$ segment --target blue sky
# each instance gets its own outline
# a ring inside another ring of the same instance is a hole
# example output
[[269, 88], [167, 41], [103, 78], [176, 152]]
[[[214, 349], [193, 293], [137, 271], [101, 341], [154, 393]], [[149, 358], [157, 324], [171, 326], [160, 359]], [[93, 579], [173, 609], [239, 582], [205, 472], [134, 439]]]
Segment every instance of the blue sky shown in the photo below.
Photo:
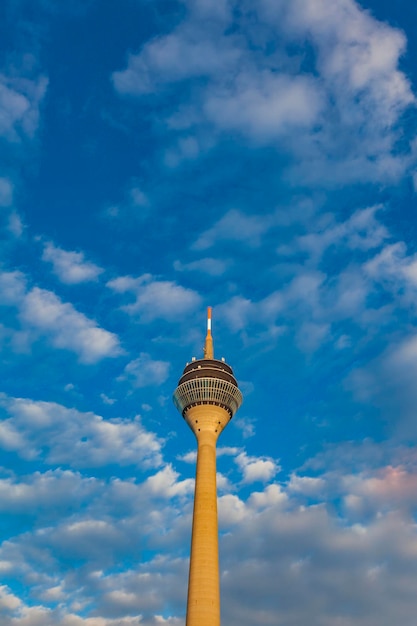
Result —
[[233, 365], [245, 402], [218, 443], [218, 479], [223, 621], [230, 626], [376, 626], [415, 626], [417, 471], [416, 379], [417, 371], [417, 226], [416, 5], [410, 1], [242, 0], [93, 0], [4, 0], [0, 7], [0, 344], [1, 348], [0, 431], [0, 615], [3, 626], [179, 626], [184, 624], [196, 443], [170, 399], [187, 360], [202, 355], [206, 307], [212, 304], [215, 353]]

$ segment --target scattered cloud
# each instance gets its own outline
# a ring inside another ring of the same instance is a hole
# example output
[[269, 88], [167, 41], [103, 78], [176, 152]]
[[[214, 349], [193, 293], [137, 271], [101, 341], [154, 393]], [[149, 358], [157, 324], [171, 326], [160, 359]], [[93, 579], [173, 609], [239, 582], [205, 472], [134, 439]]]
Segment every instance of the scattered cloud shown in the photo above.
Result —
[[[242, 436], [246, 439], [254, 436], [255, 432], [255, 420], [247, 417], [239, 417], [234, 418], [233, 425], [236, 427], [242, 432]], [[241, 387], [242, 390], [242, 386]]]
[[188, 288], [186, 288], [172, 281], [163, 281], [155, 279], [149, 273], [137, 278], [126, 276], [117, 278], [107, 283], [108, 287], [117, 293], [133, 293], [137, 300], [132, 304], [124, 305], [123, 309], [131, 315], [137, 315], [148, 321], [159, 318], [170, 320], [179, 317], [187, 311], [189, 313], [194, 310], [199, 306], [201, 299], [198, 293]]
[[[347, 473], [344, 465], [331, 467], [327, 460], [325, 473], [314, 476], [304, 473], [293, 474], [285, 486], [268, 480], [262, 489], [249, 491], [246, 495], [225, 493], [219, 497], [219, 520], [221, 531], [223, 610], [230, 624], [270, 624], [275, 619], [304, 621], [309, 614], [315, 625], [340, 621], [371, 626], [377, 617], [382, 626], [390, 626], [398, 612], [408, 615], [414, 603], [414, 590], [417, 577], [410, 560], [415, 540], [415, 530], [408, 514], [415, 500], [415, 471], [402, 467], [380, 466], [372, 470]], [[15, 479], [0, 480], [0, 489], [10, 506], [23, 508], [37, 502], [37, 508], [63, 517], [55, 527], [45, 526], [32, 535], [15, 537], [0, 548], [1, 563], [3, 567], [19, 554], [24, 579], [32, 577], [40, 560], [48, 559], [49, 550], [54, 549], [54, 562], [49, 564], [48, 574], [32, 583], [35, 612], [7, 587], [1, 589], [0, 611], [5, 620], [16, 620], [27, 614], [36, 626], [40, 617], [46, 625], [114, 626], [139, 620], [138, 624], [178, 624], [185, 605], [187, 559], [178, 556], [178, 537], [190, 533], [193, 480], [182, 478], [167, 464], [141, 484], [114, 479], [108, 482], [83, 478], [74, 472], [54, 470], [19, 484]], [[112, 564], [121, 562], [130, 551], [142, 524], [141, 537], [150, 546], [163, 545], [163, 551], [115, 572]], [[70, 509], [80, 499], [88, 502], [90, 514], [73, 516]], [[69, 559], [85, 561], [86, 565], [61, 574], [60, 566]], [[123, 522], [116, 516], [102, 517], [112, 500], [123, 513]], [[73, 608], [59, 604], [62, 594], [72, 594]], [[248, 466], [260, 460], [241, 452], [242, 465]], [[159, 619], [168, 606], [176, 617]], [[319, 616], [314, 612], [318, 596], [322, 602]], [[95, 601], [94, 616], [88, 607], [93, 597]], [[335, 497], [341, 504], [334, 512]], [[300, 592], [304, 600], [297, 603]]]
[[[307, 354], [312, 353], [331, 340], [338, 349], [351, 345], [351, 333], [375, 333], [378, 326], [391, 327], [393, 305], [408, 315], [414, 313], [417, 278], [416, 254], [409, 254], [405, 243], [401, 241], [393, 242], [392, 232], [381, 222], [382, 208], [378, 205], [355, 211], [347, 220], [336, 221], [335, 217], [328, 214], [310, 218], [307, 223], [298, 225], [296, 229], [308, 231], [288, 238], [286, 243], [278, 246], [277, 252], [280, 258], [292, 259], [291, 272], [282, 280], [280, 289], [272, 290], [268, 281], [261, 290], [259, 279], [257, 287], [258, 292], [266, 295], [256, 301], [247, 293], [236, 294], [218, 307], [221, 316], [233, 330], [245, 336], [245, 341], [250, 341], [246, 329], [254, 324], [265, 329], [265, 341], [274, 342], [279, 338], [291, 332], [299, 349]], [[340, 333], [339, 324], [343, 320], [350, 325], [349, 331]], [[260, 331], [255, 337], [262, 338]]]
[[[327, 11], [325, 0], [297, 0], [288, 7], [286, 26], [290, 25], [295, 33], [303, 35], [308, 31], [317, 48], [318, 56], [318, 66], [323, 76], [328, 79], [331, 85], [341, 89], [340, 97], [347, 105], [347, 98], [361, 93], [361, 108], [371, 104], [377, 107], [378, 119], [370, 120], [371, 124], [390, 127], [398, 118], [398, 114], [414, 100], [408, 80], [398, 68], [399, 60], [405, 50], [406, 40], [403, 32], [385, 23], [379, 21], [354, 2], [343, 0], [333, 4], [331, 11]], [[274, 11], [273, 3], [266, 0], [263, 5]], [[353, 114], [352, 122], [359, 121]], [[359, 113], [359, 106], [354, 113]]]
[[237, 210], [230, 210], [212, 227], [201, 234], [195, 243], [192, 248], [196, 250], [204, 250], [212, 247], [216, 244], [223, 241], [235, 241], [242, 242], [250, 246], [256, 247], [260, 245], [261, 241], [261, 237], [268, 229], [270, 225], [270, 218], [251, 215], [249, 216]]
[[66, 510], [69, 514], [74, 507], [84, 504], [95, 494], [97, 487], [97, 481], [93, 478], [85, 479], [78, 473], [67, 470], [55, 469], [44, 473], [36, 472], [28, 476], [19, 478], [15, 476], [0, 479], [1, 507], [4, 513], [9, 515], [12, 513], [22, 515], [40, 517], [47, 512], [49, 516], [55, 511], [56, 516], [62, 515]]
[[186, 463], [194, 464], [196, 462], [197, 456], [197, 452], [194, 450], [179, 456], [178, 459]]
[[103, 393], [101, 393], [100, 396], [100, 398], [104, 404], [111, 405], [115, 404], [118, 401], [114, 398], [112, 398]]
[[171, 465], [168, 465], [156, 474], [148, 478], [145, 484], [145, 488], [150, 490], [151, 493], [166, 498], [171, 498], [175, 496], [183, 496], [191, 494], [194, 492], [194, 479], [186, 479], [178, 482], [179, 474], [174, 471]]
[[187, 263], [183, 263], [178, 260], [174, 262], [174, 269], [177, 271], [189, 271], [202, 272], [211, 276], [216, 276], [216, 277], [224, 275], [230, 263], [229, 261], [210, 257], [206, 257]]
[[8, 178], [2, 177], [0, 179], [0, 207], [8, 207], [12, 205], [13, 201], [13, 186], [11, 181]]
[[118, 219], [120, 223], [126, 220], [130, 223], [131, 219], [141, 221], [148, 216], [151, 207], [151, 203], [148, 195], [137, 180], [133, 179], [130, 182], [127, 190], [121, 203], [112, 205], [107, 208], [104, 213], [106, 217], [113, 219]]
[[224, 131], [239, 131], [250, 138], [263, 142], [269, 143], [278, 137], [289, 134], [294, 128], [301, 129], [309, 129], [318, 123], [320, 114], [323, 108], [323, 99], [316, 80], [309, 77], [298, 76], [278, 75], [273, 71], [265, 71], [258, 74], [241, 74], [236, 81], [232, 89], [228, 86], [211, 93], [205, 103], [205, 111], [208, 119], [218, 128]]
[[160, 37], [146, 44], [138, 55], [129, 54], [127, 69], [113, 73], [113, 82], [116, 89], [120, 94], [141, 95], [150, 94], [172, 82], [179, 81], [192, 77], [199, 77], [215, 75], [230, 66], [234, 66], [240, 57], [239, 50], [232, 45], [224, 38], [221, 45], [216, 45], [214, 41], [210, 40], [201, 28], [194, 29], [190, 26], [180, 27], [179, 32]]
[[93, 263], [86, 261], [82, 252], [66, 251], [49, 242], [45, 244], [42, 259], [52, 264], [53, 271], [62, 282], [66, 284], [75, 284], [97, 280], [98, 276], [103, 272], [103, 269]]
[[28, 288], [26, 277], [20, 272], [1, 272], [0, 277], [0, 284], [2, 291], [0, 298], [0, 304], [12, 306], [18, 308], [18, 317], [22, 326], [22, 330], [29, 333], [33, 342], [40, 336], [46, 337], [53, 346], [60, 349], [66, 349], [76, 353], [81, 361], [85, 363], [94, 363], [106, 357], [114, 357], [121, 354], [120, 344], [116, 335], [99, 327], [95, 322], [78, 311], [69, 303], [65, 303], [53, 292], [36, 287]]
[[287, 256], [295, 255], [304, 252], [308, 254], [310, 260], [317, 264], [322, 258], [325, 252], [332, 248], [344, 246], [351, 250], [368, 251], [379, 247], [389, 236], [388, 229], [375, 217], [381, 209], [381, 205], [355, 211], [346, 221], [336, 223], [333, 215], [321, 216], [316, 226], [317, 232], [312, 228], [308, 234], [302, 235], [290, 243], [281, 245], [278, 249], [278, 253]]
[[[185, 19], [171, 32], [145, 43], [138, 54], [129, 54], [126, 68], [113, 74], [113, 84], [119, 94], [141, 98], [155, 95], [186, 81], [194, 87], [184, 97], [176, 117], [180, 143], [183, 139], [182, 132], [187, 127], [188, 141], [198, 145], [208, 128], [217, 135], [234, 132], [251, 141], [278, 146], [294, 158], [288, 169], [290, 179], [330, 185], [344, 182], [397, 180], [416, 161], [411, 145], [399, 152], [396, 148], [400, 133], [397, 128], [403, 114], [415, 101], [410, 82], [399, 65], [406, 46], [405, 36], [400, 30], [377, 20], [352, 0], [337, 0], [328, 12], [323, 1], [302, 0], [289, 4], [264, 0], [254, 11], [257, 27], [249, 20], [241, 20], [239, 34], [225, 26], [231, 18], [231, 6], [207, 24], [206, 12], [189, 7]], [[166, 123], [172, 130], [172, 116], [167, 116]], [[308, 53], [310, 63], [302, 63]]]
[[417, 398], [415, 386], [415, 377], [417, 373], [417, 335], [412, 331], [399, 337], [397, 332], [391, 340], [387, 348], [363, 366], [355, 367], [347, 376], [345, 382], [346, 388], [353, 393], [356, 400], [365, 405], [369, 405], [375, 408], [379, 417], [387, 423], [391, 434], [407, 441], [414, 441], [417, 433], [414, 417], [414, 409]]
[[157, 360], [152, 360], [149, 354], [141, 353], [138, 358], [128, 363], [124, 370], [124, 374], [119, 378], [129, 380], [134, 387], [139, 388], [149, 386], [160, 385], [167, 379], [171, 363]]
[[48, 82], [45, 77], [39, 77], [35, 79], [30, 79], [21, 77], [9, 76], [2, 74], [0, 76], [0, 136], [1, 136], [12, 142], [17, 142], [26, 137], [32, 138], [37, 130], [39, 122], [39, 108], [47, 89]]
[[110, 464], [156, 466], [161, 463], [161, 442], [155, 435], [144, 428], [139, 417], [131, 420], [125, 418], [105, 419], [90, 412], [85, 413], [54, 403], [21, 398], [10, 398], [3, 394], [0, 397], [0, 405], [6, 413], [0, 427], [0, 445], [4, 450], [16, 452], [21, 458], [28, 460], [41, 460], [49, 465], [67, 465], [73, 468], [100, 467]]
[[259, 481], [263, 482], [267, 482], [271, 480], [279, 470], [279, 467], [273, 459], [269, 458], [249, 457], [245, 452], [241, 452], [234, 460], [240, 469], [243, 475], [243, 483], [251, 483]]
[[94, 363], [105, 357], [117, 356], [122, 352], [116, 335], [98, 327], [93, 321], [74, 309], [71, 304], [62, 302], [54, 293], [35, 287], [25, 295], [20, 314], [21, 319], [28, 327], [44, 333], [49, 336], [52, 344], [58, 348], [64, 348], [76, 352], [79, 356], [80, 360], [86, 363]]
[[417, 475], [400, 466], [386, 466], [373, 473], [369, 472], [356, 475], [349, 475], [345, 477], [345, 488], [348, 494], [345, 498], [345, 504], [349, 509], [350, 514], [362, 517], [370, 514], [377, 515], [384, 511], [396, 509], [408, 513], [412, 513], [416, 506], [416, 485]]
[[13, 236], [17, 238], [21, 237], [24, 231], [24, 225], [20, 216], [16, 211], [12, 211], [9, 215], [8, 222], [8, 230]]
[[15, 271], [13, 272], [2, 272], [0, 276], [1, 284], [1, 304], [8, 305], [13, 305], [19, 303], [24, 297], [26, 290], [26, 281], [24, 276], [21, 272]]
[[407, 304], [413, 306], [417, 284], [417, 254], [408, 254], [406, 244], [400, 241], [386, 246], [376, 255], [365, 264], [365, 272], [369, 276], [378, 284], [382, 285], [387, 292], [391, 292], [397, 298]]

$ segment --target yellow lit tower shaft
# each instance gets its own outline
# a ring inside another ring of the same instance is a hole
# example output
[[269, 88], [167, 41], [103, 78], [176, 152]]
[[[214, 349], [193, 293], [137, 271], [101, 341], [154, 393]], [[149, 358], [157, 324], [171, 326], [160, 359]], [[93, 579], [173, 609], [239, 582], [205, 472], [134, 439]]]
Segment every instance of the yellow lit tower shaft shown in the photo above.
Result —
[[220, 602], [216, 471], [216, 445], [218, 437], [239, 407], [242, 401], [242, 395], [239, 389], [231, 367], [222, 360], [214, 359], [213, 346], [211, 331], [211, 307], [208, 308], [207, 333], [203, 359], [193, 359], [185, 368], [174, 395], [174, 403], [197, 438], [197, 460], [190, 562], [187, 607], [186, 626], [220, 626]]

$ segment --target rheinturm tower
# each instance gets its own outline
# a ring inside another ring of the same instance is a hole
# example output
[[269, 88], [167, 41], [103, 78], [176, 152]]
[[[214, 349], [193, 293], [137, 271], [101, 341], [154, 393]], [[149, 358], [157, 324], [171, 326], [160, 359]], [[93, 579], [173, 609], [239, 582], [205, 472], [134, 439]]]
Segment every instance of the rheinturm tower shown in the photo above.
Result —
[[219, 436], [242, 403], [242, 396], [231, 368], [225, 361], [214, 359], [213, 344], [211, 330], [211, 309], [209, 306], [207, 320], [207, 335], [202, 359], [193, 359], [185, 368], [174, 394], [174, 403], [197, 438], [197, 459], [189, 575], [186, 626], [220, 626], [220, 601], [216, 470], [216, 444]]

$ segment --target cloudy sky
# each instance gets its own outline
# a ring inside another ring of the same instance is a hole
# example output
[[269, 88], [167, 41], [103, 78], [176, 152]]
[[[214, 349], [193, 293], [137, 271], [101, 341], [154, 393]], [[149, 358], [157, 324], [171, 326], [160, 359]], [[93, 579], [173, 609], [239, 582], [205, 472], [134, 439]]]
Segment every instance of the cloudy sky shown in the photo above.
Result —
[[212, 304], [215, 353], [233, 365], [245, 402], [219, 441], [218, 474], [223, 623], [234, 626], [414, 626], [417, 579], [417, 219], [417, 8], [413, 0], [118, 0], [3, 0], [0, 4], [0, 345], [2, 350], [0, 400], [0, 621], [3, 626], [178, 626], [184, 624], [195, 458], [193, 436], [172, 404], [172, 394], [186, 362], [202, 355], [206, 307]]

